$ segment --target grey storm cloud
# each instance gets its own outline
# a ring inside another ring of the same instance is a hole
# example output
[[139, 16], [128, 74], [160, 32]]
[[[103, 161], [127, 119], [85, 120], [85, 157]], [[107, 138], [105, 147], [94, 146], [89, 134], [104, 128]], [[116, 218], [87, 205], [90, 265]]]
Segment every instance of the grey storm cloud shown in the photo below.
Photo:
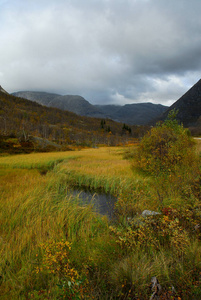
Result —
[[0, 84], [10, 92], [21, 90], [29, 90], [53, 92], [64, 94], [78, 94], [83, 96], [92, 103], [113, 103], [122, 104], [136, 102], [151, 102], [169, 105], [175, 101], [195, 83], [200, 79], [201, 57], [201, 0], [183, 0], [172, 1], [158, 0], [48, 0], [0, 0]]

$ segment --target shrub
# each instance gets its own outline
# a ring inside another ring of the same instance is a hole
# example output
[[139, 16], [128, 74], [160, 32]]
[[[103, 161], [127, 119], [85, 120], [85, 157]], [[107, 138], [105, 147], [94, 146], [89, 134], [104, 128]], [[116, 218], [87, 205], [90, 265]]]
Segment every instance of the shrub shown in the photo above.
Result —
[[[55, 284], [53, 284], [53, 288], [48, 290], [43, 290], [43, 292], [51, 294], [55, 293], [59, 294], [59, 299], [88, 299], [87, 291], [88, 283], [86, 277], [81, 276], [78, 272], [74, 267], [70, 259], [71, 245], [68, 241], [62, 240], [58, 242], [51, 240], [49, 242], [41, 245], [41, 249], [43, 253], [42, 259], [42, 263], [36, 267], [35, 271], [41, 278], [45, 276], [45, 274], [49, 275], [49, 283], [51, 279], [56, 282], [57, 291], [53, 289], [55, 289]], [[38, 294], [39, 293], [35, 291]]]
[[169, 114], [167, 120], [163, 123], [159, 123], [148, 132], [142, 139], [137, 152], [137, 156], [135, 159], [134, 166], [135, 166], [149, 174], [155, 174], [153, 175], [164, 174], [168, 174], [175, 171], [182, 165], [190, 166], [195, 159], [195, 155], [193, 146], [195, 144], [190, 135], [188, 130], [181, 125], [180, 126], [175, 118], [177, 112], [173, 109]]
[[150, 251], [160, 251], [162, 246], [169, 249], [176, 255], [184, 254], [189, 245], [190, 241], [188, 233], [185, 229], [180, 222], [178, 218], [173, 215], [169, 216], [167, 215], [159, 216], [151, 216], [145, 219], [142, 217], [131, 220], [129, 224], [126, 228], [118, 228], [110, 227], [111, 233], [115, 235], [117, 243], [124, 249], [127, 251], [132, 251], [132, 249], [146, 248]]

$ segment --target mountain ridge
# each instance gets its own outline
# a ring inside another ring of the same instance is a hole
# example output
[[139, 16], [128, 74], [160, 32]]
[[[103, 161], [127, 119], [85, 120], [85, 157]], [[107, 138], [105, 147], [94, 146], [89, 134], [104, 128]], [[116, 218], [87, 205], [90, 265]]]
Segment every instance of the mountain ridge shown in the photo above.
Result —
[[[80, 116], [72, 112], [62, 110], [58, 108], [48, 107], [33, 101], [11, 95], [0, 91], [0, 154], [1, 152], [1, 146], [5, 142], [2, 140], [8, 139], [8, 143], [6, 143], [4, 148], [10, 145], [9, 137], [19, 141], [23, 149], [26, 145], [26, 151], [35, 151], [40, 146], [41, 142], [35, 138], [40, 138], [44, 141], [45, 149], [42, 151], [49, 151], [53, 146], [52, 142], [60, 146], [59, 148], [65, 150], [69, 145], [75, 147], [96, 147], [96, 145], [121, 145], [134, 142], [136, 138], [140, 137], [148, 130], [149, 126], [131, 126], [129, 127], [124, 124], [108, 119], [95, 118], [83, 116]], [[21, 151], [22, 148], [12, 148], [12, 152]], [[47, 139], [51, 144], [47, 143]]]
[[163, 113], [168, 107], [160, 104], [146, 103], [137, 103], [127, 104], [122, 106], [116, 105], [93, 105], [88, 101], [82, 97], [78, 95], [61, 95], [44, 92], [21, 91], [13, 93], [14, 96], [20, 97], [37, 102], [44, 105], [70, 111], [82, 116], [85, 116], [99, 118], [106, 118], [110, 119], [130, 125], [145, 125]]
[[106, 113], [108, 111], [109, 116], [114, 120], [120, 122], [124, 122], [130, 125], [133, 125], [133, 119], [135, 123], [135, 125], [144, 125], [148, 123], [157, 116], [158, 116], [168, 108], [169, 107], [159, 104], [154, 104], [149, 102], [145, 102], [143, 103], [137, 103], [127, 104], [123, 106], [108, 105], [102, 106], [100, 104], [99, 108]]

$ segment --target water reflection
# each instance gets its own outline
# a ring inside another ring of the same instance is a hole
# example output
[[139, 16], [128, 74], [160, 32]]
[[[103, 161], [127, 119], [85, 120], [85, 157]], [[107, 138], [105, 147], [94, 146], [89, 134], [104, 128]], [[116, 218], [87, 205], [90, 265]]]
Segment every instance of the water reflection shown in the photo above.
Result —
[[106, 194], [94, 193], [87, 191], [80, 190], [76, 189], [77, 190], [71, 190], [70, 193], [73, 196], [80, 199], [82, 204], [87, 204], [92, 203], [93, 205], [93, 207], [96, 212], [107, 216], [111, 219], [114, 215], [114, 209], [115, 203], [117, 200], [115, 197], [110, 195], [111, 194]]

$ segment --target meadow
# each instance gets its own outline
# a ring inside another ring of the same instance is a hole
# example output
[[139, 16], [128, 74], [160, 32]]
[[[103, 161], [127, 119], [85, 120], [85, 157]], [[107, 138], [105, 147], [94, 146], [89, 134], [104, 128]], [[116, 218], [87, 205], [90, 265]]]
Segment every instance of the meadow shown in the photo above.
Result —
[[[181, 170], [179, 176], [149, 176], [135, 168], [133, 164], [133, 153], [136, 147], [103, 147], [95, 149], [49, 153], [34, 153], [0, 157], [0, 270], [0, 299], [141, 299], [150, 299], [153, 292], [150, 288], [151, 276], [156, 276], [163, 289], [160, 299], [200, 299], [201, 291], [201, 254], [200, 231], [194, 229], [199, 226], [201, 215], [199, 166], [193, 165], [189, 169]], [[88, 189], [93, 193], [100, 192], [109, 193], [117, 197], [114, 218], [110, 220], [95, 211], [93, 201], [88, 205], [80, 203], [79, 197], [71, 196], [70, 191], [75, 188]], [[141, 214], [144, 210], [153, 210], [161, 214], [144, 219]], [[199, 156], [201, 142], [197, 141], [197, 152]]]

